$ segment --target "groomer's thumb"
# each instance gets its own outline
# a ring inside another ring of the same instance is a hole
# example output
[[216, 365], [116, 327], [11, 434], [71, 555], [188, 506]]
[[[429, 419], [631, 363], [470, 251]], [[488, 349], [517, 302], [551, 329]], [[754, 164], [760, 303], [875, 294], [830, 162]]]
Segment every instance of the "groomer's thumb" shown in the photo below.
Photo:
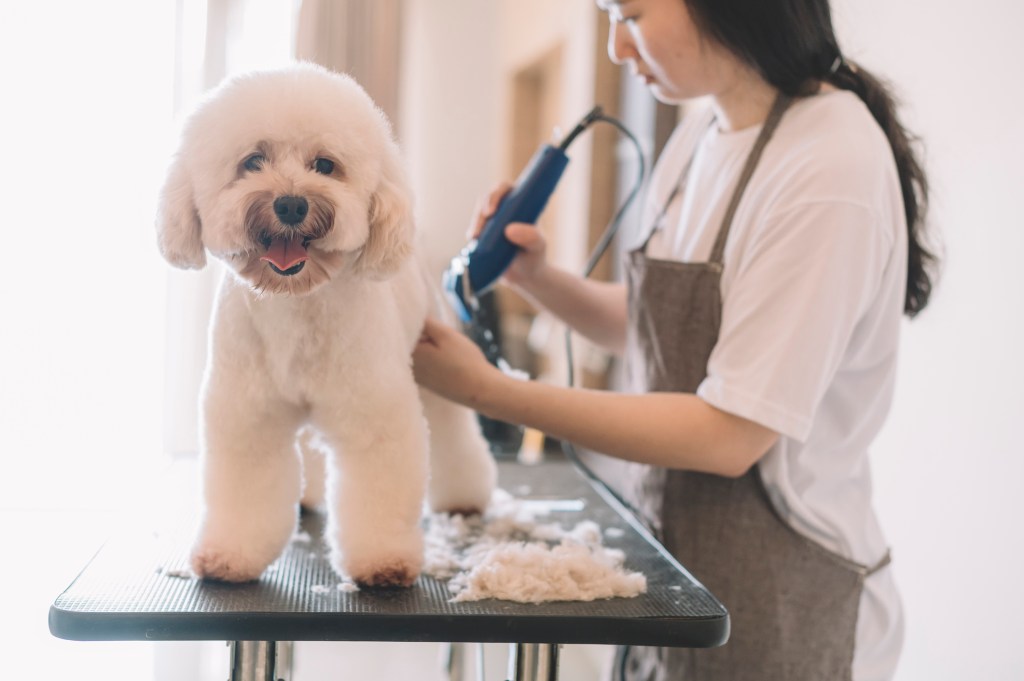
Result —
[[524, 223], [510, 223], [506, 228], [505, 235], [512, 243], [527, 251], [533, 251], [544, 247], [544, 238], [540, 231], [535, 225]]

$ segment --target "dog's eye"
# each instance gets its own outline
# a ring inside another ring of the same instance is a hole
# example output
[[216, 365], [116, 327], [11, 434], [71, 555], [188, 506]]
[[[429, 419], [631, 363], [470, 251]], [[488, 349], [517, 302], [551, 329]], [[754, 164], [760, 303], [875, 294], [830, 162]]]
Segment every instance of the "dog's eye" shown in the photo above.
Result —
[[257, 172], [261, 170], [266, 159], [264, 155], [259, 153], [255, 153], [246, 158], [243, 164], [244, 169], [251, 172]]
[[327, 158], [317, 158], [314, 162], [313, 166], [315, 171], [320, 174], [329, 175], [335, 170], [335, 163]]

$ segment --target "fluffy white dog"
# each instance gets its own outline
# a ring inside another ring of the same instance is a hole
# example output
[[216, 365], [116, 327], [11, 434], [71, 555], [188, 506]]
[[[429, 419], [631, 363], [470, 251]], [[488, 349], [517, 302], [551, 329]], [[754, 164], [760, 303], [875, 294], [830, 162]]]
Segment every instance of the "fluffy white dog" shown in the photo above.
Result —
[[425, 494], [434, 510], [469, 512], [484, 510], [495, 483], [495, 466], [473, 414], [416, 387], [409, 357], [436, 299], [416, 258], [409, 191], [388, 121], [354, 80], [307, 63], [279, 70], [253, 73], [227, 81], [208, 96], [186, 123], [161, 196], [157, 225], [161, 252], [171, 264], [184, 268], [203, 268], [207, 251], [224, 262], [230, 271], [218, 292], [202, 398], [203, 514], [191, 556], [191, 567], [199, 577], [229, 581], [254, 581], [282, 551], [294, 534], [306, 462], [305, 504], [319, 503], [316, 448], [326, 452], [328, 533], [333, 568], [366, 586], [409, 585], [418, 577], [424, 557], [420, 521]]

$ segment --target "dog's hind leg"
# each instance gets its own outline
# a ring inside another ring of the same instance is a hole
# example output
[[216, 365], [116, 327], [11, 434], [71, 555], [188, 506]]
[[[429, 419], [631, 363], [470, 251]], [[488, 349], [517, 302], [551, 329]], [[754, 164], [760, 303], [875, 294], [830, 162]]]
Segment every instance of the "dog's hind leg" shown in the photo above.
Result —
[[302, 461], [303, 481], [301, 503], [302, 509], [313, 510], [319, 509], [324, 505], [326, 490], [326, 458], [329, 453], [317, 434], [310, 427], [305, 427], [300, 431], [297, 443]]
[[486, 509], [496, 483], [497, 472], [494, 459], [483, 436], [475, 413], [422, 388], [420, 394], [430, 431], [430, 458], [431, 474], [428, 492], [428, 499], [431, 510], [438, 512], [463, 513], [479, 513]]
[[252, 390], [239, 390], [237, 385], [219, 395], [216, 387], [208, 391], [204, 416], [203, 487], [203, 513], [200, 528], [192, 548], [191, 567], [198, 577], [222, 581], [243, 582], [258, 579], [268, 565], [278, 557], [293, 535], [297, 520], [301, 481], [300, 463], [294, 439], [300, 417], [294, 408], [261, 400], [241, 400], [240, 395], [252, 395]]

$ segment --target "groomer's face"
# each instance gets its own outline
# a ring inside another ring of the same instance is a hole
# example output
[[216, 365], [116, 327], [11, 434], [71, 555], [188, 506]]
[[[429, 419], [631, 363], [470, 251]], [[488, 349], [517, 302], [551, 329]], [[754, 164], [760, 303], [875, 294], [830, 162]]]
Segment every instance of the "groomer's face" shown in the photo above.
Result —
[[703, 39], [691, 17], [684, 0], [597, 0], [598, 7], [608, 13], [610, 24], [608, 47], [609, 58], [616, 64], [628, 64], [634, 74], [646, 83], [656, 98], [667, 103], [714, 93], [716, 89], [716, 60], [722, 50], [710, 41]]

